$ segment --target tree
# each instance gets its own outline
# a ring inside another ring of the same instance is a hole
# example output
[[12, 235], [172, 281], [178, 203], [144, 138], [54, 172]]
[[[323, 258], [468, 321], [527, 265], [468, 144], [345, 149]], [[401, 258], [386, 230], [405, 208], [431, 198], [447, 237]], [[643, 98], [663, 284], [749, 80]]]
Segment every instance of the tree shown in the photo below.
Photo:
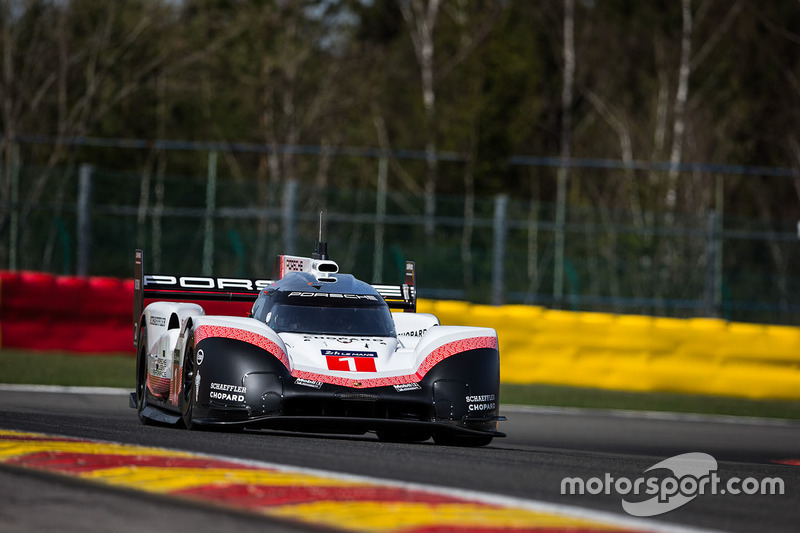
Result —
[[428, 237], [432, 237], [434, 231], [435, 201], [437, 174], [436, 141], [435, 125], [436, 121], [436, 95], [434, 83], [434, 55], [435, 49], [434, 32], [442, 0], [400, 0], [400, 7], [403, 17], [409, 27], [411, 37], [420, 72], [423, 107], [425, 111], [425, 124], [426, 138], [425, 147], [427, 166], [427, 172], [425, 180], [425, 207], [424, 211], [426, 219], [425, 230]]

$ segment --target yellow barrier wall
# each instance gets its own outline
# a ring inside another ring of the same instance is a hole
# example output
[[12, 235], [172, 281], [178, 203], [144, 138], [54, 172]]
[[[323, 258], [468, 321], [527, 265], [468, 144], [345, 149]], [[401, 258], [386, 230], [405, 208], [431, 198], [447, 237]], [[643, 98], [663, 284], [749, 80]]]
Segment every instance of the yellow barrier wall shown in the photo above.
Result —
[[502, 382], [524, 384], [533, 383], [593, 387], [631, 391], [654, 391], [739, 396], [757, 399], [767, 398], [800, 400], [800, 328], [725, 322], [717, 319], [678, 319], [643, 316], [569, 312], [530, 306], [507, 306], [497, 307], [460, 302], [420, 300], [417, 310], [437, 315], [442, 324], [485, 326], [497, 329], [500, 343], [501, 376]]

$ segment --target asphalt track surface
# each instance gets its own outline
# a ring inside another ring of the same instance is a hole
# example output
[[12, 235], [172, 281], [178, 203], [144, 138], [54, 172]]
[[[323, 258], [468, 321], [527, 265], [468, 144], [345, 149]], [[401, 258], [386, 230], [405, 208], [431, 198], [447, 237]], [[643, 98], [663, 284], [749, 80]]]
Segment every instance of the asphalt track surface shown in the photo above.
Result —
[[[700, 495], [680, 508], [650, 519], [656, 524], [709, 530], [795, 532], [800, 529], [800, 467], [775, 462], [800, 459], [800, 423], [765, 420], [664, 414], [536, 408], [508, 408], [503, 412], [510, 419], [500, 426], [509, 435], [484, 448], [441, 447], [432, 443], [410, 444], [381, 443], [372, 434], [358, 437], [311, 435], [261, 431], [233, 434], [140, 425], [124, 394], [70, 393], [0, 389], [0, 428], [184, 450], [443, 487], [449, 487], [580, 507], [625, 516], [619, 494], [561, 495], [561, 482], [565, 477], [635, 479], [657, 462], [682, 453], [705, 452], [717, 459], [720, 479], [780, 477], [786, 486], [784, 495]], [[302, 531], [310, 529], [305, 526], [169, 500], [124, 490], [110, 489], [0, 465], [0, 532], [45, 531], [101, 531], [138, 532], [162, 529], [193, 532]]]

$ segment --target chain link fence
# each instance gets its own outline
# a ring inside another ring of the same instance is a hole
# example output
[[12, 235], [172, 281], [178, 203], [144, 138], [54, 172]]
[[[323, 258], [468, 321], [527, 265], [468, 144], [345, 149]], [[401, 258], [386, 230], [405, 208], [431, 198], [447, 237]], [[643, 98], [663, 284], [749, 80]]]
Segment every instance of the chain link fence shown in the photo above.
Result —
[[[386, 186], [386, 170], [379, 159], [350, 161], [351, 168], [360, 167], [361, 176], [338, 179], [347, 169], [333, 169], [325, 180], [310, 183], [291, 180], [273, 183], [235, 177], [218, 170], [217, 151], [209, 151], [203, 172], [188, 176], [146, 171], [124, 172], [77, 164], [61, 168], [18, 166], [0, 204], [0, 267], [82, 275], [131, 276], [133, 249], [145, 249], [148, 273], [255, 277], [270, 276], [275, 254], [310, 254], [318, 235], [320, 211], [331, 257], [339, 262], [341, 269], [371, 282], [401, 282], [406, 259], [417, 261], [420, 297], [500, 304], [533, 304], [566, 309], [686, 317], [709, 316], [738, 321], [797, 324], [800, 317], [800, 243], [797, 222], [736, 217], [715, 211], [704, 213], [642, 213], [568, 201], [564, 225], [557, 224], [555, 204], [504, 195], [471, 198], [465, 195], [437, 195], [433, 234], [427, 229], [422, 193], [400, 192]], [[563, 264], [555, 263], [558, 232], [564, 232]], [[554, 180], [555, 168], [542, 168], [540, 180]], [[590, 171], [573, 170], [572, 180], [584, 180]]]

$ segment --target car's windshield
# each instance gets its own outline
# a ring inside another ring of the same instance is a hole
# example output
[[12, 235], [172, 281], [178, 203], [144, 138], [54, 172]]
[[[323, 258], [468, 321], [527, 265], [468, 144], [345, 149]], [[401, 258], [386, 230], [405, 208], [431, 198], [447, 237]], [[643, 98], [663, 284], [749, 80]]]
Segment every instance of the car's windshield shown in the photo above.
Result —
[[278, 332], [286, 332], [316, 334], [367, 336], [395, 336], [394, 322], [387, 306], [336, 307], [332, 306], [292, 305], [284, 303], [275, 303], [268, 312], [266, 318], [267, 325]]

